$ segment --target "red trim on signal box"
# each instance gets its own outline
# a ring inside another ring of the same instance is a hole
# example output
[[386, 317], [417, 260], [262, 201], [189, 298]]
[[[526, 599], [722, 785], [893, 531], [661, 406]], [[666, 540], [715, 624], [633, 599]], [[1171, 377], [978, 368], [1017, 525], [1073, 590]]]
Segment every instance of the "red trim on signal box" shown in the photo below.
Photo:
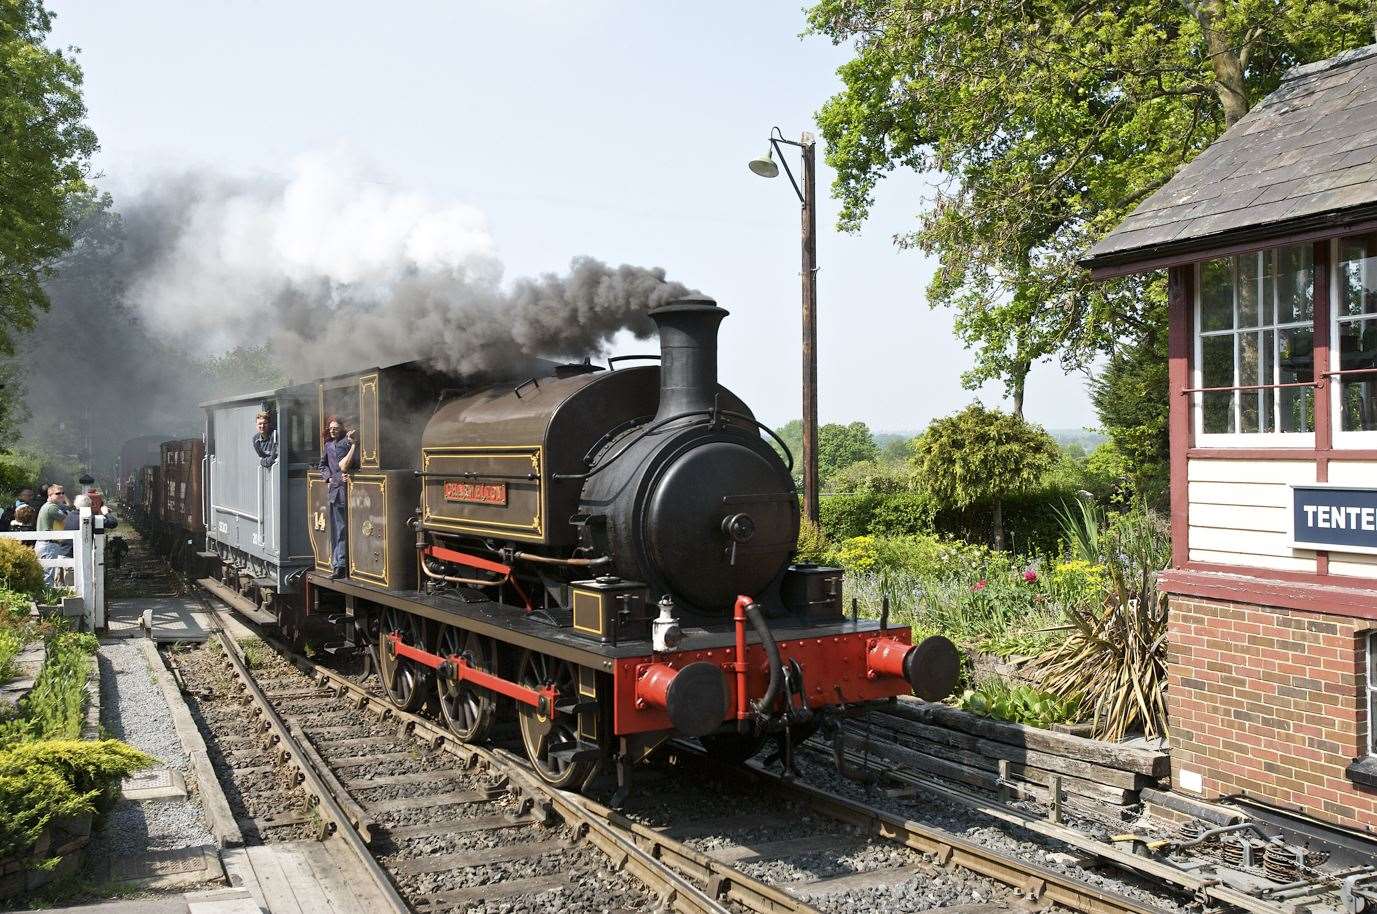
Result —
[[[1191, 448], [1193, 433], [1193, 397], [1173, 395], [1169, 397], [1169, 445], [1172, 565], [1178, 568], [1184, 567], [1189, 559], [1188, 528], [1188, 452]], [[1190, 353], [1192, 342], [1193, 265], [1171, 267], [1168, 280], [1169, 314], [1169, 391], [1176, 392], [1190, 387]]]

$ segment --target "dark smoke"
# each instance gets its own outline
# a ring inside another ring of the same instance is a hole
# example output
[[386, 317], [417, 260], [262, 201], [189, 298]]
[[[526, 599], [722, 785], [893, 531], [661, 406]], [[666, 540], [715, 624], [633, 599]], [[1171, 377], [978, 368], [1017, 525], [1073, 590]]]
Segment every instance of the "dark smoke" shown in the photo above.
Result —
[[529, 356], [576, 359], [601, 353], [623, 329], [643, 338], [653, 330], [645, 312], [690, 290], [655, 268], [608, 265], [588, 257], [574, 258], [566, 275], [549, 274], [505, 284], [482, 213], [463, 205], [434, 200], [372, 181], [335, 157], [301, 159], [288, 177], [247, 180], [202, 173], [163, 177], [126, 200], [89, 200], [74, 234], [75, 245], [48, 286], [52, 307], [22, 344], [18, 361], [32, 418], [24, 434], [67, 453], [109, 455], [130, 438], [144, 434], [195, 435], [200, 431], [199, 401], [371, 366], [419, 358], [455, 374], [490, 370]]

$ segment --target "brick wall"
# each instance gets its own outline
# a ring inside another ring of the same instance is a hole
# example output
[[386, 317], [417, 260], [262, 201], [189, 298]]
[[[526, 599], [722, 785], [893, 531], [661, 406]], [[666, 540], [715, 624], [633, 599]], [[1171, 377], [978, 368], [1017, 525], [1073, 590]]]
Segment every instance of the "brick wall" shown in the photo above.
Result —
[[[1364, 632], [1374, 627], [1373, 621], [1173, 595], [1169, 623], [1170, 656], [1168, 686], [1174, 789], [1208, 798], [1242, 792], [1280, 805], [1300, 807], [1315, 818], [1359, 828], [1377, 823], [1377, 790], [1355, 786], [1343, 773], [1346, 766], [1365, 751], [1367, 737]], [[1203, 784], [1190, 783], [1192, 772], [1203, 777]]]

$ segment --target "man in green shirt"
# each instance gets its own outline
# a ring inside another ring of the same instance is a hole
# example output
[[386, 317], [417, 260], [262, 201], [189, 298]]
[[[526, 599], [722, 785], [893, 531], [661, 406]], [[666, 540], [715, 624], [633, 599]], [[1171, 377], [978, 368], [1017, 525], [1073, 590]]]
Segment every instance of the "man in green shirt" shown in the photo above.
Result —
[[[60, 484], [53, 484], [48, 487], [47, 500], [38, 513], [36, 528], [37, 532], [63, 531], [67, 503], [64, 487]], [[64, 557], [61, 541], [39, 540], [36, 545], [36, 554], [41, 559], [54, 559]], [[45, 581], [49, 587], [58, 587], [62, 580], [62, 568], [45, 566]]]

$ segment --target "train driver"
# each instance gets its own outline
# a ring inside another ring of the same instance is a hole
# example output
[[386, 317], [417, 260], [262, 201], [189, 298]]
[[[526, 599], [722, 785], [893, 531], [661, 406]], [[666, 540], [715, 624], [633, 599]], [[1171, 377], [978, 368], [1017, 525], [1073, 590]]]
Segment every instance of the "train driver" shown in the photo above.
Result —
[[256, 417], [256, 432], [251, 441], [253, 447], [260, 461], [261, 466], [266, 469], [271, 468], [278, 458], [278, 443], [276, 431], [271, 413], [265, 410], [258, 413]]
[[355, 444], [356, 432], [351, 430], [346, 431], [342, 422], [336, 415], [327, 418], [325, 440], [319, 467], [327, 483], [327, 498], [330, 514], [330, 533], [332, 545], [332, 580], [347, 576], [346, 550], [347, 518], [346, 475], [354, 462], [356, 450]]

